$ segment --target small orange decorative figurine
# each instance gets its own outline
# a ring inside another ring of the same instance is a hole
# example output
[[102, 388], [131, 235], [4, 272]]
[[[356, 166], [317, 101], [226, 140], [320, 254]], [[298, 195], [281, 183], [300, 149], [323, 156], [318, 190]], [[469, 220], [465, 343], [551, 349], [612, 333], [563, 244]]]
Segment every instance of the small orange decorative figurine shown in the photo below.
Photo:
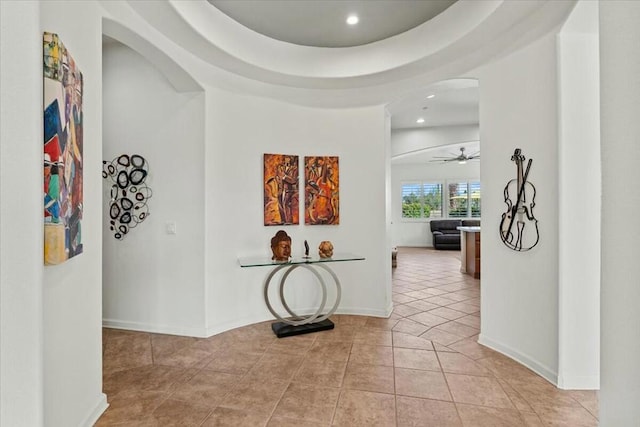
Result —
[[291, 237], [283, 230], [279, 230], [271, 240], [271, 247], [273, 255], [271, 260], [282, 261], [289, 261], [291, 254]]
[[333, 246], [331, 242], [329, 241], [322, 241], [319, 246], [319, 254], [320, 258], [331, 258], [333, 254]]

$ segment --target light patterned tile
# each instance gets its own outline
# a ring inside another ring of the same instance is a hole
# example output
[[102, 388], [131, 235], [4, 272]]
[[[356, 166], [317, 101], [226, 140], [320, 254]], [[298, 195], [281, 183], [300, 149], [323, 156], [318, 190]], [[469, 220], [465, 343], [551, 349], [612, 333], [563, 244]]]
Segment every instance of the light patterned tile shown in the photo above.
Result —
[[441, 371], [440, 365], [437, 357], [434, 351], [406, 348], [393, 348], [393, 362], [395, 367], [413, 369], [426, 370]]
[[312, 359], [305, 359], [300, 367], [293, 377], [292, 381], [297, 383], [312, 384], [319, 386], [337, 387], [341, 388], [347, 363], [345, 362], [335, 362]]
[[549, 426], [556, 427], [598, 427], [598, 420], [582, 406], [578, 407], [552, 406], [540, 406], [534, 405], [535, 412], [537, 413], [542, 421]]
[[320, 387], [312, 385], [297, 384], [292, 383], [285, 392], [275, 410], [272, 416], [287, 418], [291, 418], [327, 424], [331, 422], [340, 392], [337, 388]]
[[469, 314], [474, 314], [479, 313], [480, 309], [477, 305], [470, 304], [466, 301], [462, 302], [458, 302], [447, 305], [448, 308], [459, 311]]
[[392, 332], [378, 329], [368, 328], [363, 328], [355, 333], [353, 344], [358, 344], [377, 345], [392, 346]]
[[418, 299], [423, 299], [431, 297], [432, 295], [429, 294], [422, 290], [418, 290], [404, 294], [406, 295], [413, 298]]
[[477, 334], [478, 334], [479, 330], [454, 321], [451, 321], [437, 325], [434, 329], [440, 330], [455, 335], [459, 336], [463, 338], [468, 338]]
[[432, 327], [448, 322], [448, 320], [442, 317], [431, 314], [428, 312], [423, 312], [410, 316], [409, 319], [423, 324], [426, 326]]
[[436, 296], [433, 296], [425, 299], [425, 301], [438, 305], [443, 306], [447, 306], [458, 303], [460, 303], [456, 301], [448, 298], [446, 298], [446, 294], [442, 295]]
[[427, 311], [432, 310], [437, 308], [441, 308], [438, 305], [421, 300], [417, 300], [417, 301], [407, 303], [406, 305], [410, 307], [412, 307], [422, 311]]
[[387, 394], [355, 390], [342, 390], [339, 400], [333, 422], [333, 426], [346, 427], [390, 426], [395, 426], [395, 397], [391, 394]]
[[412, 335], [393, 331], [393, 348], [411, 348], [427, 350], [432, 350], [434, 349], [431, 341]]
[[519, 412], [513, 409], [503, 409], [487, 407], [467, 405], [463, 404], [456, 404], [459, 414], [463, 421], [465, 427], [522, 427], [526, 426]]
[[408, 334], [416, 336], [419, 336], [425, 332], [429, 329], [429, 327], [421, 323], [416, 322], [412, 320], [407, 319], [403, 319], [399, 321], [394, 326], [392, 330], [394, 333], [397, 332]]
[[364, 326], [367, 328], [374, 329], [391, 330], [395, 325], [401, 318], [401, 317], [393, 315], [389, 318], [369, 318]]
[[454, 427], [463, 427], [454, 404], [450, 402], [446, 402], [428, 399], [424, 399], [401, 396], [397, 396], [396, 400], [397, 410], [397, 417], [398, 427], [421, 426]]
[[354, 344], [351, 351], [349, 362], [360, 364], [388, 366], [393, 366], [393, 348], [389, 346], [374, 346], [363, 344]]
[[459, 353], [443, 352], [439, 352], [438, 357], [443, 371], [449, 373], [455, 373], [471, 375], [486, 376], [492, 376], [491, 372], [483, 366], [478, 364], [471, 359]]
[[199, 426], [211, 412], [211, 407], [197, 403], [180, 401], [179, 400], [167, 399], [154, 410], [151, 417], [161, 426], [171, 427], [186, 426]]
[[268, 380], [249, 377], [240, 382], [227, 396], [219, 406], [259, 414], [271, 414], [288, 386], [288, 382], [277, 380]]
[[347, 367], [344, 379], [343, 388], [394, 394], [394, 371], [392, 366], [361, 365], [354, 363], [349, 363]]
[[392, 297], [393, 302], [397, 304], [402, 304], [417, 300], [415, 299], [417, 298], [413, 298], [402, 293], [394, 293]]
[[402, 304], [394, 306], [393, 313], [395, 315], [403, 317], [407, 317], [413, 315], [417, 313], [421, 313], [422, 311], [421, 309], [410, 306], [406, 304]]
[[461, 403], [507, 409], [515, 409], [510, 400], [498, 382], [496, 378], [446, 373], [445, 374], [454, 402]]
[[[480, 282], [459, 273], [459, 253], [420, 248], [399, 248], [398, 268], [393, 271], [393, 297], [395, 304], [406, 317], [395, 314], [388, 319], [365, 316], [339, 315], [331, 316], [337, 328], [329, 331], [278, 340], [272, 333], [270, 321], [242, 327], [204, 339], [103, 329], [104, 389], [109, 395], [110, 406], [97, 423], [98, 427], [117, 425], [143, 427], [166, 425], [308, 427], [393, 425], [402, 426], [524, 426], [528, 427], [577, 426], [595, 426], [598, 409], [597, 393], [559, 390], [520, 364], [477, 343], [480, 320]], [[415, 321], [414, 316], [421, 318], [426, 324]], [[328, 389], [330, 399], [323, 403]]]
[[395, 377], [396, 395], [432, 399], [444, 401], [452, 401], [450, 392], [442, 372], [417, 370], [401, 368], [395, 368]]
[[466, 315], [466, 316], [455, 319], [457, 322], [475, 328], [479, 330], [481, 325], [481, 323], [480, 316], [474, 315]]
[[469, 315], [446, 307], [438, 307], [438, 308], [430, 310], [429, 313], [449, 320], [455, 320]]
[[269, 419], [269, 415], [265, 414], [255, 414], [245, 411], [222, 407], [218, 407], [212, 412], [202, 425], [202, 427], [264, 427]]
[[457, 336], [444, 331], [433, 328], [419, 336], [425, 339], [431, 340], [435, 344], [440, 344], [444, 346], [448, 346], [454, 343], [463, 339], [463, 337]]

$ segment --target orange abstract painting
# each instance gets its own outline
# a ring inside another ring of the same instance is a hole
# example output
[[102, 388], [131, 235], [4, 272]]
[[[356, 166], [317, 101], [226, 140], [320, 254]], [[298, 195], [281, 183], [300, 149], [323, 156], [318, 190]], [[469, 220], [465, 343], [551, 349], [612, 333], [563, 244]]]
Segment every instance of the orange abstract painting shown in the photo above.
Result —
[[339, 224], [339, 158], [336, 156], [319, 156], [317, 157], [305, 157], [304, 165], [305, 177], [305, 224], [310, 225], [319, 225], [324, 224], [331, 225], [335, 225]]
[[263, 165], [264, 163], [264, 226], [277, 225], [294, 225], [299, 224], [299, 159], [297, 155], [270, 154], [264, 154]]

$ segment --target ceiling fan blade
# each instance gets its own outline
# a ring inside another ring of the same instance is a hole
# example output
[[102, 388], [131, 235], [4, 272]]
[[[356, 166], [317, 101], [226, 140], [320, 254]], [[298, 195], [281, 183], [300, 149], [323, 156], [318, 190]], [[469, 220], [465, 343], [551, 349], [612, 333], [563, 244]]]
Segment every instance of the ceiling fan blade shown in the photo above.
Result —
[[478, 151], [474, 153], [469, 155], [469, 157], [473, 157], [476, 156], [480, 157], [478, 156], [480, 153], [480, 151]]

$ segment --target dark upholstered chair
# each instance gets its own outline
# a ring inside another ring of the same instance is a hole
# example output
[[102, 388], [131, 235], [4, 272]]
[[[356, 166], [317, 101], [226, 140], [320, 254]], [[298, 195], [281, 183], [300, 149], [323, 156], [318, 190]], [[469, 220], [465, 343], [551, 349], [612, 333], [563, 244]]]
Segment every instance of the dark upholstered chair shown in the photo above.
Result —
[[433, 247], [436, 249], [443, 249], [460, 250], [460, 231], [456, 229], [463, 224], [461, 220], [452, 220], [434, 220], [430, 221], [430, 227], [433, 237]]

